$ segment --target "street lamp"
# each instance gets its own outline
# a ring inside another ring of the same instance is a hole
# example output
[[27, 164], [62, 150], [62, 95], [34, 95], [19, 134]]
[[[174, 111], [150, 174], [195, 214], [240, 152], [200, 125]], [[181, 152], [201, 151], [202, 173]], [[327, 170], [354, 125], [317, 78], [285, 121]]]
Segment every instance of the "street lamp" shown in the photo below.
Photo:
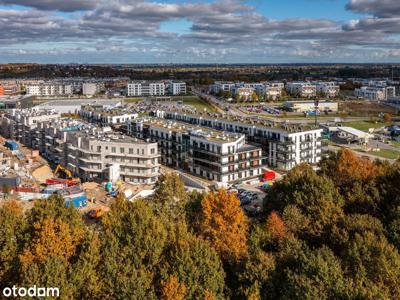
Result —
[[319, 105], [319, 100], [315, 99], [314, 101], [315, 109], [314, 113], [315, 117], [315, 126], [317, 126], [317, 112]]

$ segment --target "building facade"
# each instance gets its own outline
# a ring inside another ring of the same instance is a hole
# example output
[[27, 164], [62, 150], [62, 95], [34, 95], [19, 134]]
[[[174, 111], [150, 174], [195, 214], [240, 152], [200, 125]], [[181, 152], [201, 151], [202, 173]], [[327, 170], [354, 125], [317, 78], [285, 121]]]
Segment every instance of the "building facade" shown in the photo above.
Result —
[[130, 96], [164, 96], [166, 88], [165, 87], [165, 83], [163, 82], [151, 82], [144, 81], [140, 82], [135, 82], [128, 84], [127, 89], [127, 95]]
[[227, 132], [245, 134], [247, 143], [252, 143], [258, 145], [262, 148], [265, 159], [265, 163], [272, 167], [284, 170], [289, 170], [301, 163], [317, 164], [321, 158], [321, 140], [322, 129], [311, 126], [301, 125], [295, 124], [291, 125], [287, 124], [276, 124], [267, 120], [263, 121], [256, 121], [253, 119], [240, 118], [232, 117], [228, 119], [224, 118], [215, 118], [210, 116], [189, 114], [180, 112], [169, 111], [157, 111], [152, 114], [162, 118], [183, 122], [198, 126], [211, 128]]
[[246, 144], [245, 137], [243, 134], [230, 133], [213, 130], [209, 128], [203, 128], [180, 122], [158, 118], [142, 118], [142, 119], [130, 121], [128, 125], [128, 134], [140, 138], [148, 139], [158, 143], [161, 155], [161, 160], [162, 164], [176, 168], [185, 170], [195, 175], [205, 179], [225, 183], [232, 182], [260, 176], [262, 173], [262, 151], [260, 147]]
[[316, 85], [312, 84], [309, 82], [290, 82], [286, 84], [286, 90], [289, 94], [293, 96], [297, 96], [305, 98], [309, 98], [316, 97], [317, 93], [317, 89]]

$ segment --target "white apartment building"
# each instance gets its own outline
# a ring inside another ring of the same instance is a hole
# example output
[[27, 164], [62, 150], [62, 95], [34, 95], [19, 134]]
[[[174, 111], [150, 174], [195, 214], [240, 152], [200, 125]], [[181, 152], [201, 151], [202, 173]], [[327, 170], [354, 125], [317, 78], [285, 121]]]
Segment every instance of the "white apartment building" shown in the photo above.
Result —
[[5, 114], [0, 117], [0, 122], [1, 126], [0, 131], [3, 136], [7, 138], [14, 139], [21, 142], [25, 144], [29, 143], [29, 132], [37, 127], [40, 123], [58, 119], [61, 118], [61, 114], [53, 110], [19, 109], [12, 109]]
[[138, 113], [132, 113], [126, 110], [118, 108], [110, 109], [104, 109], [100, 106], [101, 107], [95, 106], [87, 105], [82, 107], [80, 111], [79, 110], [79, 115], [84, 119], [92, 123], [97, 123], [103, 127], [124, 124], [128, 121], [134, 119], [138, 117]]
[[323, 94], [325, 96], [329, 98], [334, 98], [338, 96], [339, 96], [340, 90], [340, 86], [338, 85], [334, 82], [314, 82], [315, 86], [316, 84], [317, 93]]
[[186, 83], [184, 82], [180, 82], [170, 81], [172, 82], [168, 82], [168, 90], [169, 94], [174, 95], [186, 95], [187, 91]]
[[367, 87], [362, 87], [354, 91], [356, 96], [362, 98], [374, 101], [382, 101], [386, 100], [386, 87], [375, 87], [365, 86]]
[[157, 118], [143, 118], [138, 120], [134, 120], [128, 124], [128, 133], [133, 136], [150, 140], [158, 143], [161, 155], [161, 162], [166, 165], [176, 168], [181, 168], [195, 175], [206, 179], [223, 183], [233, 182], [238, 180], [242, 180], [262, 175], [262, 149], [257, 146], [246, 144], [245, 135], [241, 134], [218, 131], [209, 128], [201, 127], [185, 123]]
[[216, 94], [220, 92], [221, 91], [227, 92], [231, 92], [231, 89], [236, 86], [234, 82], [216, 81], [214, 84], [209, 86], [209, 92], [212, 93]]
[[294, 124], [278, 124], [265, 120], [256, 120], [248, 118], [232, 117], [228, 119], [222, 118], [214, 119], [216, 118], [200, 115], [191, 114], [180, 112], [156, 111], [153, 114], [159, 117], [185, 122], [194, 125], [211, 128], [222, 131], [245, 134], [248, 143], [260, 144], [263, 150], [263, 154], [266, 158], [266, 163], [273, 167], [284, 170], [289, 170], [298, 164], [305, 162], [306, 163], [315, 164], [319, 162], [321, 158], [321, 138], [322, 130], [313, 126]]
[[57, 96], [66, 96], [71, 95], [73, 94], [73, 90], [72, 85], [68, 84], [58, 83], [42, 83], [44, 84], [27, 85], [26, 87], [26, 91], [27, 95], [34, 96], [48, 97]]
[[90, 83], [92, 82], [86, 82], [82, 84], [82, 94], [86, 96], [93, 96], [100, 93], [102, 91], [102, 87], [104, 87], [104, 84], [101, 84], [96, 82]]
[[231, 91], [233, 97], [238, 97], [243, 100], [248, 100], [252, 96], [255, 91], [255, 88], [251, 87], [246, 87], [234, 86]]
[[127, 95], [130, 96], [164, 96], [165, 94], [165, 83], [163, 82], [151, 82], [143, 81], [141, 82], [135, 82], [128, 84], [127, 89]]
[[316, 85], [312, 84], [309, 82], [290, 82], [286, 84], [286, 90], [290, 95], [303, 97], [305, 98], [309, 98], [316, 97], [317, 93], [317, 89]]

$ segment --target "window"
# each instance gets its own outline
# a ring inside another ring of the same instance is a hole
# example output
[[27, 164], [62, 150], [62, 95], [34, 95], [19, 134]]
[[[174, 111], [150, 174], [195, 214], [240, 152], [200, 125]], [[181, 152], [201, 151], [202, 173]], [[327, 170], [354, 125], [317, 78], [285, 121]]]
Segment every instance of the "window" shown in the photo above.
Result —
[[151, 150], [151, 154], [155, 154], [155, 149], [153, 147]]
[[124, 148], [122, 146], [120, 149], [120, 153], [124, 153]]
[[112, 147], [111, 150], [112, 153], [116, 153], [116, 147]]
[[133, 154], [134, 150], [133, 152], [133, 148], [129, 148], [129, 154]]

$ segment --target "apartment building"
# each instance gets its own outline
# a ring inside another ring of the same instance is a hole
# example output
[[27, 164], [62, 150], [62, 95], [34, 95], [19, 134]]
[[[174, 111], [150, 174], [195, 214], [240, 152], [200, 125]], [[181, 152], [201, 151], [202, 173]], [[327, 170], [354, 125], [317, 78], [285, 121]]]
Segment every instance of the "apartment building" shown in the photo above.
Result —
[[20, 86], [20, 84], [18, 80], [1, 80], [0, 83], [0, 94], [8, 96], [9, 95], [13, 95], [17, 94], [21, 91]]
[[253, 93], [255, 92], [255, 88], [251, 87], [248, 87], [234, 86], [231, 91], [233, 97], [238, 97], [242, 100], [246, 100], [252, 97]]
[[367, 87], [362, 87], [354, 91], [356, 96], [362, 98], [374, 101], [384, 101], [386, 98], [386, 88], [384, 87], [375, 87], [365, 86]]
[[166, 88], [165, 87], [165, 83], [163, 82], [154, 82], [143, 81], [139, 82], [133, 82], [127, 85], [127, 95], [130, 96], [164, 96]]
[[221, 81], [216, 81], [215, 83], [209, 86], [209, 92], [214, 94], [218, 94], [220, 91], [227, 92], [231, 92], [231, 89], [237, 85], [233, 82]]
[[167, 84], [168, 93], [171, 95], [186, 95], [187, 91], [186, 83], [184, 82], [179, 82], [171, 81], [167, 83]]
[[161, 155], [161, 163], [176, 168], [183, 169], [197, 176], [210, 180], [225, 183], [241, 180], [262, 175], [262, 148], [252, 145], [246, 144], [245, 137], [243, 134], [224, 132], [175, 121], [157, 118], [143, 118], [129, 122], [128, 127], [128, 134], [140, 138], [148, 139], [158, 143]]
[[312, 84], [309, 82], [290, 82], [286, 84], [286, 90], [290, 95], [297, 96], [305, 98], [309, 98], [316, 97], [317, 93], [317, 89], [316, 85]]
[[102, 127], [109, 126], [125, 124], [128, 120], [134, 119], [138, 117], [138, 113], [132, 113], [124, 109], [118, 108], [109, 109], [105, 109], [101, 106], [91, 105], [87, 105], [82, 107], [79, 113], [81, 117], [89, 122], [98, 124], [102, 126]]
[[[79, 121], [67, 119], [46, 119], [42, 118], [31, 127], [24, 130], [20, 141], [30, 148], [40, 151], [41, 155], [54, 164], [60, 164], [72, 171], [75, 175], [85, 181], [91, 180], [100, 182], [118, 178], [128, 182], [140, 184], [154, 184], [159, 176], [159, 157], [157, 143], [151, 143], [114, 132], [108, 127], [99, 128], [95, 125]], [[14, 124], [5, 122], [1, 130], [13, 131]]]
[[96, 95], [105, 90], [104, 83], [105, 82], [85, 82], [83, 83], [82, 84], [82, 94], [86, 96], [92, 96]]
[[249, 118], [232, 117], [228, 118], [216, 118], [212, 116], [190, 114], [181, 112], [167, 111], [155, 111], [153, 114], [158, 117], [182, 122], [198, 126], [211, 128], [216, 130], [244, 134], [248, 143], [258, 144], [262, 148], [265, 162], [267, 165], [283, 170], [290, 170], [295, 166], [303, 162], [313, 164], [319, 163], [321, 157], [321, 138], [322, 130], [313, 126], [309, 126], [297, 124], [287, 124], [283, 123], [279, 124], [265, 120], [257, 120]]
[[61, 114], [53, 110], [19, 109], [12, 109], [0, 117], [0, 122], [1, 126], [0, 131], [1, 135], [7, 138], [14, 139], [21, 142], [25, 144], [30, 144], [30, 137], [29, 132], [37, 127], [41, 123], [61, 118]]
[[338, 96], [339, 96], [340, 90], [340, 86], [338, 85], [334, 82], [315, 82], [312, 84], [315, 84], [317, 93], [329, 98], [334, 98]]
[[60, 83], [40, 83], [42, 84], [28, 85], [26, 87], [26, 91], [27, 95], [34, 96], [46, 97], [59, 96], [68, 96], [73, 94], [73, 90], [72, 85], [68, 84]]

